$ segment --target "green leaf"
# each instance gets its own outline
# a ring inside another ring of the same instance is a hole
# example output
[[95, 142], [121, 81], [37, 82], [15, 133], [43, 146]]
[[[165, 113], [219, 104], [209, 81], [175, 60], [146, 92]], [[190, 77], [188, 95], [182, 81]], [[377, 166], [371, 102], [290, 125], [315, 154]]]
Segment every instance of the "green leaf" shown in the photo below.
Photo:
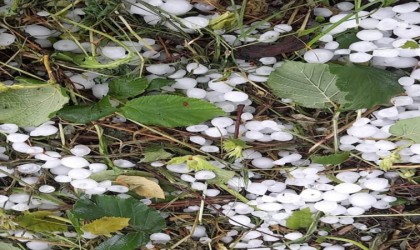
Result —
[[16, 247], [11, 244], [6, 243], [2, 242], [0, 242], [0, 249], [3, 250], [21, 250], [21, 248]]
[[30, 213], [26, 213], [17, 217], [15, 222], [20, 226], [28, 230], [35, 232], [46, 232], [63, 231], [67, 231], [67, 225], [61, 221], [53, 218], [47, 217], [55, 214], [48, 211], [37, 211]]
[[346, 65], [346, 66], [331, 64], [329, 67], [331, 73], [336, 75], [337, 77], [336, 85], [339, 90], [346, 93], [345, 99], [347, 103], [339, 103], [344, 104], [341, 108], [344, 110], [355, 110], [365, 108], [371, 108], [377, 105], [388, 104], [391, 98], [403, 92], [404, 90], [398, 83], [399, 75], [386, 70], [375, 68], [370, 66], [356, 65]]
[[401, 46], [400, 47], [400, 48], [405, 49], [416, 49], [420, 47], [419, 44], [418, 44], [414, 41], [409, 40], [407, 41]]
[[148, 96], [137, 98], [126, 103], [126, 104], [121, 110], [126, 118], [134, 120], [138, 122], [150, 125], [158, 125], [168, 127], [186, 126], [200, 123], [208, 120], [216, 116], [224, 115], [225, 113], [219, 108], [205, 101], [191, 98], [169, 95], [158, 95], [154, 96]]
[[339, 153], [336, 153], [328, 155], [323, 156], [319, 155], [313, 155], [310, 157], [312, 162], [314, 163], [323, 164], [325, 165], [328, 164], [336, 165], [341, 163], [345, 161], [349, 158], [350, 154], [349, 152], [343, 152]]
[[146, 78], [135, 77], [131, 75], [128, 75], [117, 78], [115, 78], [109, 82], [109, 95], [114, 97], [118, 99], [126, 99], [137, 96], [138, 95], [144, 92], [147, 87], [148, 87], [148, 83]]
[[116, 235], [102, 243], [95, 248], [97, 250], [116, 250], [114, 249], [123, 250], [134, 250], [141, 246], [146, 245], [149, 240], [148, 236], [141, 232], [137, 232], [133, 233], [129, 233], [124, 235]]
[[101, 119], [102, 118], [110, 115], [119, 110], [111, 105], [110, 100], [108, 96], [106, 96], [96, 103], [91, 105], [82, 105], [66, 106], [57, 113], [57, 115], [66, 120], [77, 123], [84, 124]]
[[309, 208], [304, 208], [306, 209], [298, 210], [294, 211], [290, 217], [286, 220], [286, 227], [296, 230], [299, 229], [308, 229], [311, 225], [313, 221], [312, 214]]
[[412, 140], [416, 143], [420, 143], [420, 117], [416, 117], [414, 118], [404, 119], [396, 122], [395, 124], [390, 127], [389, 131], [392, 135], [396, 136], [401, 137], [404, 139]]
[[161, 87], [167, 86], [175, 82], [174, 81], [174, 80], [167, 79], [163, 78], [154, 78], [150, 83], [147, 89], [145, 90], [150, 91], [158, 91], [162, 88]]
[[38, 85], [22, 85], [20, 89], [13, 85], [7, 88], [5, 92], [0, 91], [0, 123], [11, 123], [16, 124], [19, 126], [37, 126], [49, 120], [53, 116], [55, 112], [62, 108], [63, 105], [67, 103], [69, 98], [61, 87], [57, 85], [45, 84], [41, 85], [37, 84]]
[[272, 72], [268, 80], [267, 84], [273, 91], [275, 95], [281, 98], [290, 98], [299, 105], [310, 108], [326, 108], [335, 106], [335, 104], [344, 102], [344, 94], [335, 86], [336, 76], [329, 72], [328, 65], [324, 64], [312, 64], [299, 62], [287, 61], [279, 68]]
[[78, 200], [75, 204], [72, 212], [78, 217], [84, 219], [92, 220], [107, 216], [130, 218], [129, 224], [136, 230], [148, 233], [153, 233], [158, 232], [165, 226], [165, 222], [158, 212], [139, 201], [132, 198], [125, 199], [112, 196], [100, 195], [102, 196], [95, 196], [91, 199], [93, 200], [83, 199]]
[[95, 220], [94, 221], [83, 226], [82, 229], [83, 231], [87, 231], [93, 234], [98, 235], [103, 235], [111, 237], [111, 233], [112, 233], [116, 232], [128, 226], [130, 218], [114, 217], [102, 217], [102, 218]]
[[146, 147], [144, 154], [143, 152], [144, 158], [140, 161], [143, 162], [147, 162], [145, 163], [168, 159], [172, 157], [173, 155], [170, 153], [166, 151], [161, 147], [148, 147], [147, 149]]
[[335, 41], [339, 43], [339, 49], [347, 49], [353, 43], [359, 41], [359, 40], [356, 35], [357, 33], [357, 31], [353, 30], [348, 32], [339, 34], [335, 37]]

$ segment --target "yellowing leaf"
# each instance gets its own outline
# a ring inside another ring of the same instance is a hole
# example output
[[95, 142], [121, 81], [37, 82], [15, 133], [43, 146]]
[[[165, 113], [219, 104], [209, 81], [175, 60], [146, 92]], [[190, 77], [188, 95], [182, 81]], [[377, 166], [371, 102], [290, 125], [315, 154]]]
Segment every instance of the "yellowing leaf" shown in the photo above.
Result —
[[82, 228], [83, 231], [87, 231], [91, 233], [96, 235], [100, 235], [111, 236], [111, 233], [118, 231], [128, 226], [130, 218], [116, 217], [102, 217], [102, 218], [95, 220], [91, 223], [84, 225]]
[[63, 231], [67, 231], [67, 225], [61, 221], [57, 219], [50, 217], [54, 215], [54, 213], [49, 211], [37, 211], [32, 213], [28, 212], [15, 218], [15, 222], [20, 226], [28, 230], [35, 232], [46, 232]]
[[162, 189], [157, 183], [148, 179], [144, 177], [138, 176], [130, 176], [122, 175], [117, 177], [116, 181], [124, 185], [130, 186], [128, 187], [139, 195], [149, 198], [157, 198], [164, 199], [165, 197], [164, 191]]

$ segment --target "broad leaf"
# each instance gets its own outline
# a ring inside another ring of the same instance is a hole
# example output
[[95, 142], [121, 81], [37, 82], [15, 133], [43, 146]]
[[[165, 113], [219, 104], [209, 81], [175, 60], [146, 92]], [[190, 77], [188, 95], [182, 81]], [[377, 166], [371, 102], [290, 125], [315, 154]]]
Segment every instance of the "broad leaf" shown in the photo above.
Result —
[[54, 215], [54, 213], [47, 211], [37, 211], [30, 213], [26, 213], [17, 217], [15, 222], [20, 226], [28, 230], [35, 232], [46, 232], [63, 231], [67, 231], [67, 225], [60, 220], [48, 217], [49, 216]]
[[413, 140], [416, 143], [420, 143], [420, 117], [416, 117], [414, 118], [404, 119], [396, 122], [395, 124], [390, 127], [389, 131], [392, 135], [404, 138], [405, 139]]
[[2, 242], [0, 242], [0, 249], [3, 250], [21, 250], [21, 248], [16, 247], [11, 244], [6, 243]]
[[311, 225], [313, 221], [312, 214], [309, 208], [304, 208], [306, 209], [298, 210], [294, 211], [290, 217], [286, 220], [286, 227], [296, 230], [299, 229], [308, 229]]
[[173, 155], [162, 148], [160, 147], [155, 147], [151, 146], [153, 147], [146, 148], [143, 154], [144, 156], [144, 158], [140, 161], [143, 162], [153, 162], [155, 161], [168, 159], [172, 157]]
[[130, 218], [130, 222], [129, 223], [134, 229], [148, 233], [154, 233], [160, 231], [165, 226], [165, 222], [158, 212], [139, 201], [132, 198], [123, 199], [118, 197], [101, 195], [102, 196], [95, 196], [91, 199], [93, 200], [83, 199], [78, 200], [74, 206], [72, 211], [77, 217], [85, 219], [92, 220], [107, 216]]
[[168, 127], [186, 126], [200, 123], [208, 120], [216, 116], [224, 115], [225, 113], [219, 108], [205, 101], [191, 98], [169, 95], [158, 95], [154, 96], [148, 96], [137, 98], [126, 103], [126, 104], [121, 110], [126, 118], [134, 120], [138, 122], [150, 125], [158, 125]]
[[336, 76], [329, 72], [328, 65], [324, 64], [312, 64], [299, 62], [287, 61], [279, 68], [272, 72], [268, 80], [267, 84], [273, 91], [275, 95], [281, 98], [290, 98], [299, 105], [310, 108], [326, 108], [335, 106], [338, 103], [344, 103], [344, 94], [335, 86]]
[[155, 91], [153, 90], [159, 91], [161, 87], [167, 86], [175, 82], [174, 80], [163, 78], [154, 78], [150, 83], [147, 89], [145, 90], [150, 91]]
[[67, 106], [60, 110], [57, 114], [59, 116], [63, 119], [73, 122], [78, 123], [85, 124], [102, 118], [110, 115], [117, 111], [118, 109], [112, 106], [108, 96], [102, 98], [99, 102], [92, 105], [83, 105]]
[[116, 235], [102, 243], [95, 248], [97, 250], [113, 250], [117, 249], [120, 250], [134, 250], [141, 246], [146, 245], [149, 240], [148, 236], [141, 232], [136, 232], [134, 233], [129, 233], [125, 235]]
[[114, 217], [102, 217], [102, 218], [95, 220], [92, 222], [83, 226], [82, 229], [83, 231], [87, 231], [93, 234], [98, 235], [104, 235], [110, 237], [112, 232], [116, 232], [128, 226], [130, 218]]
[[313, 155], [310, 157], [312, 162], [314, 163], [325, 164], [323, 165], [331, 164], [336, 165], [341, 163], [345, 161], [349, 158], [350, 154], [349, 152], [343, 152], [339, 153], [336, 153], [328, 155], [323, 156], [321, 155]]
[[48, 84], [26, 85], [18, 85], [6, 86], [0, 83], [0, 123], [11, 123], [16, 124], [19, 126], [37, 126], [49, 120], [53, 116], [55, 112], [62, 108], [62, 106], [68, 102], [68, 98], [61, 86]]
[[339, 90], [346, 93], [345, 97], [346, 103], [340, 108], [344, 110], [353, 110], [365, 108], [370, 108], [376, 105], [387, 104], [391, 98], [403, 92], [404, 90], [398, 83], [399, 75], [386, 70], [375, 68], [370, 66], [354, 65], [346, 65], [346, 66], [331, 64], [329, 67], [331, 73], [336, 75], [337, 77], [336, 85]]
[[148, 83], [146, 78], [135, 77], [130, 75], [129, 75], [121, 77], [117, 78], [116, 78], [110, 81], [109, 86], [109, 95], [114, 97], [118, 99], [126, 99], [137, 96], [138, 95], [144, 92], [147, 87], [148, 87]]
[[164, 192], [160, 186], [155, 182], [144, 177], [138, 176], [132, 176], [122, 175], [117, 177], [116, 182], [118, 182], [123, 185], [127, 186], [133, 191], [139, 195], [148, 198], [156, 198], [165, 199], [165, 195]]

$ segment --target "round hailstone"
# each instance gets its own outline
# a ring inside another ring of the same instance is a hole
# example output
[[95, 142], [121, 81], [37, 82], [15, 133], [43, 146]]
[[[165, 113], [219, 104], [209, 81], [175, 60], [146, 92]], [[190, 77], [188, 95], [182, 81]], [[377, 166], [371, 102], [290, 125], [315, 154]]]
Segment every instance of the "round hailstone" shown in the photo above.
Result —
[[125, 186], [121, 185], [112, 185], [108, 187], [107, 186], [107, 191], [118, 193], [127, 193], [129, 190], [129, 188]]
[[189, 132], [202, 132], [209, 128], [208, 126], [203, 124], [204, 125], [195, 125], [189, 126], [185, 129]]
[[202, 99], [204, 99], [206, 97], [207, 93], [205, 90], [198, 88], [192, 88], [187, 90], [186, 95], [191, 98]]
[[383, 178], [373, 178], [366, 180], [363, 184], [365, 188], [376, 191], [383, 191], [389, 187], [389, 184], [387, 179]]
[[386, 18], [384, 19], [383, 19], [377, 23], [376, 28], [383, 31], [392, 30], [398, 26], [398, 21], [392, 18]]
[[360, 207], [364, 208], [366, 207], [370, 207], [375, 203], [377, 202], [376, 198], [372, 195], [368, 193], [355, 193], [350, 196], [349, 201], [352, 205], [356, 207]]
[[304, 56], [304, 60], [309, 63], [325, 63], [329, 61], [333, 58], [334, 54], [332, 51], [325, 49], [313, 49], [306, 52], [305, 52]]
[[73, 41], [72, 40], [68, 40], [64, 39], [66, 40], [61, 40], [54, 43], [53, 45], [54, 49], [58, 50], [59, 51], [71, 51], [75, 50], [79, 48], [77, 44]]
[[280, 24], [276, 25], [272, 28], [276, 31], [280, 33], [284, 33], [292, 31], [292, 26], [291, 26], [287, 24]]
[[27, 174], [32, 174], [36, 173], [42, 168], [41, 165], [36, 164], [32, 163], [26, 163], [28, 164], [19, 165], [17, 168], [17, 169], [20, 173]]
[[8, 176], [8, 175], [4, 173], [3, 172], [5, 172], [9, 174], [13, 174], [14, 173], [14, 169], [10, 168], [12, 169], [10, 169], [5, 166], [0, 166], [0, 170], [2, 170], [2, 172], [1, 171], [0, 174], [0, 178]]
[[98, 184], [95, 180], [89, 179], [76, 179], [78, 180], [73, 180], [69, 183], [75, 188], [76, 188], [84, 190], [92, 189], [97, 187], [98, 185]]
[[177, 16], [185, 14], [193, 8], [193, 4], [192, 6], [188, 1], [182, 0], [169, 0], [159, 6], [161, 9], [173, 15], [175, 15]]
[[49, 136], [57, 133], [59, 129], [54, 126], [49, 124], [45, 124], [38, 127], [34, 130], [30, 132], [30, 136]]
[[217, 176], [216, 175], [214, 172], [207, 170], [202, 170], [195, 173], [195, 178], [198, 180], [208, 180], [213, 179]]
[[389, 107], [391, 108], [387, 108], [379, 110], [377, 114], [382, 118], [389, 118], [397, 116], [399, 113], [398, 109], [395, 107]]
[[270, 136], [273, 140], [280, 141], [289, 141], [293, 139], [293, 135], [285, 132], [275, 132], [270, 135]]
[[361, 30], [356, 34], [357, 38], [358, 38], [363, 41], [372, 41], [379, 40], [379, 39], [383, 38], [383, 34], [381, 31], [377, 30]]
[[392, 7], [386, 7], [384, 8], [380, 8], [374, 11], [371, 15], [371, 17], [376, 19], [381, 20], [385, 18], [390, 18], [394, 17], [396, 13], [392, 10]]
[[273, 167], [274, 165], [273, 160], [269, 158], [265, 157], [260, 157], [255, 159], [251, 162], [254, 167], [261, 169], [269, 169]]
[[149, 72], [156, 75], [163, 75], [169, 73], [171, 71], [171, 67], [167, 64], [156, 64], [148, 66], [147, 65], [146, 70]]
[[181, 177], [181, 179], [187, 182], [191, 182], [191, 183], [196, 181], [196, 178], [191, 176], [191, 175], [186, 174], [182, 174]]
[[224, 99], [228, 101], [235, 102], [243, 102], [247, 100], [248, 100], [249, 96], [245, 93], [240, 91], [232, 91], [224, 93]]
[[314, 208], [319, 211], [321, 211], [325, 213], [329, 213], [331, 212], [338, 207], [338, 206], [337, 202], [333, 201], [319, 201], [314, 204]]
[[102, 163], [92, 163], [90, 164], [89, 165], [89, 170], [93, 173], [97, 173], [103, 171], [107, 169], [107, 165]]
[[268, 188], [267, 186], [261, 183], [257, 183], [253, 182], [255, 183], [249, 183], [246, 188], [246, 190], [250, 193], [258, 195], [263, 195], [267, 192]]
[[301, 200], [307, 202], [316, 202], [321, 200], [322, 198], [322, 192], [318, 190], [314, 189], [304, 189], [300, 194]]
[[163, 244], [170, 241], [171, 239], [171, 238], [168, 234], [162, 233], [154, 233], [150, 235], [150, 240], [154, 241], [154, 243], [161, 244]]
[[357, 41], [359, 42], [355, 42], [350, 45], [349, 48], [351, 50], [359, 52], [367, 52], [372, 51], [378, 48], [374, 43], [367, 41]]
[[326, 49], [331, 50], [335, 50], [339, 47], [339, 43], [335, 41], [329, 41], [331, 42], [326, 43], [324, 47]]
[[49, 244], [44, 242], [31, 241], [26, 243], [27, 248], [31, 250], [46, 250], [50, 249]]
[[351, 183], [340, 183], [334, 187], [334, 190], [340, 193], [347, 194], [359, 192], [362, 188], [361, 189], [360, 185], [355, 184]]
[[232, 87], [224, 82], [220, 81], [211, 80], [208, 84], [209, 88], [213, 90], [221, 93], [225, 93], [229, 92], [233, 90], [233, 87]]
[[77, 169], [73, 169], [68, 172], [68, 176], [73, 179], [85, 179], [89, 177], [92, 173], [91, 171], [86, 169], [79, 168]]
[[409, 25], [406, 27], [395, 27], [397, 28], [393, 29], [393, 33], [397, 36], [401, 38], [404, 38], [409, 39], [414, 38], [420, 36], [420, 26], [414, 25]]
[[268, 31], [260, 35], [260, 37], [258, 39], [259, 42], [267, 43], [271, 43], [276, 41], [279, 38], [280, 34], [279, 32], [275, 31]]
[[248, 131], [245, 133], [245, 137], [248, 139], [252, 140], [256, 140], [260, 139], [264, 137], [264, 134], [258, 131]]
[[85, 159], [81, 157], [77, 156], [69, 156], [61, 159], [61, 164], [67, 167], [72, 168], [80, 168], [87, 167], [89, 164], [89, 162]]
[[189, 139], [191, 142], [201, 145], [204, 145], [206, 143], [206, 139], [204, 137], [198, 136], [190, 136]]
[[227, 130], [223, 128], [213, 127], [207, 129], [203, 132], [208, 136], [218, 138], [218, 137], [222, 137], [228, 134]]
[[353, 126], [347, 130], [347, 134], [352, 135], [359, 138], [367, 138], [372, 136], [376, 133], [377, 133], [379, 129], [376, 127], [372, 125], [366, 124], [367, 125], [359, 126]]
[[367, 62], [371, 60], [373, 56], [369, 54], [363, 52], [359, 52], [357, 53], [351, 53], [349, 56], [349, 60], [354, 63], [362, 63]]
[[399, 78], [398, 83], [403, 86], [410, 86], [414, 84], [415, 80], [414, 78], [405, 76], [406, 77], [403, 77]]
[[396, 49], [391, 49], [381, 48], [373, 51], [372, 55], [377, 57], [394, 58], [398, 56], [399, 55], [399, 51]]
[[274, 57], [263, 57], [258, 60], [264, 65], [271, 65], [276, 63], [277, 61], [278, 60]]
[[181, 78], [174, 80], [177, 82], [171, 86], [177, 89], [183, 89], [187, 90], [193, 88], [197, 85], [197, 80], [196, 80], [192, 78]]
[[327, 8], [321, 8], [317, 7], [319, 8], [314, 8], [314, 12], [313, 12], [315, 16], [329, 17], [333, 14], [332, 11]]
[[[291, 240], [296, 240], [303, 237], [303, 234], [299, 232], [293, 232], [291, 233], [286, 234], [285, 233], [284, 238]], [[299, 249], [301, 249], [300, 247]]]
[[118, 160], [114, 160], [113, 162], [117, 167], [124, 168], [131, 168], [136, 166], [136, 164], [135, 164], [130, 161], [122, 159], [116, 159]]
[[49, 29], [43, 26], [34, 24], [35, 25], [29, 25], [25, 26], [25, 32], [34, 37], [37, 38], [45, 39], [49, 37], [52, 33], [53, 32]]
[[411, 3], [400, 4], [402, 5], [397, 5], [393, 7], [392, 6], [392, 11], [393, 11], [397, 13], [407, 13], [416, 11], [419, 7], [419, 3], [417, 2], [409, 2]]
[[118, 46], [105, 46], [101, 48], [102, 55], [108, 58], [115, 60], [123, 58], [127, 56], [127, 52], [124, 47]]
[[239, 226], [244, 227], [251, 223], [251, 219], [247, 216], [243, 215], [237, 215], [230, 217], [229, 222], [229, 223], [235, 226]]
[[168, 76], [168, 78], [175, 79], [181, 78], [185, 76], [187, 72], [187, 71], [183, 69], [179, 69], [181, 70], [178, 70], [174, 73]]
[[233, 124], [234, 123], [233, 119], [232, 119], [228, 117], [216, 117], [211, 120], [211, 124], [216, 127], [219, 128], [224, 128], [229, 126]]
[[186, 164], [170, 164], [172, 165], [167, 165], [166, 168], [170, 171], [176, 173], [184, 174], [187, 173], [191, 172], [191, 171]]
[[291, 190], [285, 190], [285, 191], [281, 193], [276, 196], [276, 200], [281, 203], [292, 204], [297, 202], [300, 201], [300, 196], [294, 193], [288, 192], [286, 192]]
[[78, 156], [83, 156], [87, 155], [91, 152], [90, 148], [84, 145], [77, 145], [73, 147], [70, 151], [73, 155]]
[[82, 74], [78, 74], [70, 77], [70, 79], [73, 83], [77, 90], [78, 89], [91, 89], [95, 84], [94, 80], [92, 79], [90, 79], [86, 76]]
[[375, 29], [377, 26], [379, 22], [379, 20], [372, 18], [366, 18], [359, 21], [359, 26], [364, 29], [368, 30]]
[[355, 216], [361, 215], [365, 213], [365, 209], [360, 207], [350, 207], [347, 209], [347, 213], [350, 215]]
[[55, 191], [55, 188], [53, 186], [49, 185], [43, 185], [38, 188], [39, 192], [44, 193], [51, 193]]
[[348, 135], [347, 135], [340, 137], [340, 144], [343, 144], [348, 145], [356, 143], [360, 141], [360, 139], [356, 137]]
[[16, 204], [11, 207], [12, 210], [21, 212], [26, 211], [30, 209], [29, 205], [22, 203], [18, 203], [20, 204]]
[[360, 174], [355, 172], [341, 172], [336, 175], [336, 178], [343, 182], [348, 183], [354, 183], [360, 178]]
[[8, 141], [16, 143], [17, 142], [24, 142], [29, 139], [29, 135], [17, 133], [15, 133], [7, 135], [7, 139]]
[[265, 203], [259, 204], [258, 203], [257, 208], [263, 211], [272, 212], [281, 210], [284, 207], [279, 203], [272, 202], [269, 202]]
[[203, 74], [207, 73], [209, 69], [205, 66], [201, 64], [197, 63], [190, 63], [186, 66], [186, 70], [191, 73], [192, 71], [192, 74], [198, 74], [196, 75]]
[[410, 146], [410, 149], [413, 153], [418, 154], [420, 155], [420, 144], [414, 144]]
[[3, 32], [5, 33], [0, 33], [0, 46], [7, 46], [11, 44], [15, 41], [16, 37], [16, 36], [9, 33]]
[[346, 193], [344, 193], [338, 192], [334, 190], [332, 190], [324, 192], [322, 196], [325, 201], [333, 201], [337, 202], [339, 201], [343, 201], [347, 199], [348, 199], [349, 195]]
[[72, 180], [69, 176], [65, 175], [58, 175], [54, 177], [54, 180], [59, 183], [68, 183], [72, 181]]
[[21, 203], [27, 203], [29, 201], [30, 197], [30, 195], [26, 193], [14, 193], [10, 195], [8, 200], [10, 201], [8, 202]]
[[[207, 27], [209, 23], [209, 20], [203, 17], [195, 16], [190, 16], [192, 17], [188, 17], [181, 19], [182, 24], [188, 28], [191, 29], [201, 29]], [[196, 74], [202, 74], [206, 73], [208, 69], [207, 68], [203, 66], [203, 67], [207, 69], [202, 73], [193, 73]], [[187, 69], [188, 71], [188, 67], [187, 65]]]
[[6, 133], [8, 134], [12, 133], [16, 133], [18, 130], [19, 129], [17, 125], [13, 124], [1, 124], [0, 127], [0, 132]]

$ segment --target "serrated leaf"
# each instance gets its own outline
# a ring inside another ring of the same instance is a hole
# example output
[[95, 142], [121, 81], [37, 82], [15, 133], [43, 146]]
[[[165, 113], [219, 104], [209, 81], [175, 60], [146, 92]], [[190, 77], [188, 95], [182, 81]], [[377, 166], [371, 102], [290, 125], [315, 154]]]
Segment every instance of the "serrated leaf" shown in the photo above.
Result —
[[416, 143], [420, 143], [420, 117], [414, 117], [416, 118], [412, 118], [400, 120], [390, 127], [389, 131], [392, 135], [404, 138], [405, 139], [412, 140]]
[[158, 91], [162, 88], [161, 87], [167, 86], [175, 82], [174, 80], [163, 78], [154, 78], [150, 83], [147, 89], [145, 90], [150, 91], [154, 91], [154, 90]]
[[151, 234], [152, 233], [159, 232], [165, 225], [165, 221], [158, 212], [139, 201], [132, 198], [127, 198], [125, 199], [113, 196], [99, 195], [97, 196], [93, 196], [91, 200], [87, 199], [79, 199], [75, 204], [73, 208], [72, 213], [78, 217], [84, 219], [92, 220], [107, 216], [130, 218], [129, 224], [136, 230]]
[[61, 87], [57, 85], [45, 84], [41, 85], [27, 85], [20, 89], [16, 89], [11, 86], [7, 91], [3, 92], [0, 91], [0, 123], [12, 123], [21, 126], [37, 126], [49, 120], [55, 112], [59, 110], [67, 103], [69, 98]]
[[120, 184], [128, 186], [131, 190], [137, 193], [138, 195], [143, 196], [147, 198], [156, 198], [165, 199], [165, 195], [164, 192], [160, 186], [155, 182], [144, 177], [138, 176], [133, 176], [121, 175], [117, 177], [116, 182], [120, 183]]
[[92, 222], [83, 226], [82, 229], [83, 231], [87, 231], [96, 235], [104, 235], [110, 237], [112, 233], [116, 232], [128, 226], [130, 218], [114, 217], [102, 217], [102, 218], [95, 220]]
[[146, 245], [149, 240], [149, 237], [145, 234], [141, 232], [136, 232], [134, 233], [129, 233], [125, 235], [116, 235], [102, 243], [95, 248], [97, 250], [116, 250], [114, 249], [123, 250], [134, 250], [141, 246]]
[[108, 96], [106, 96], [96, 103], [91, 105], [82, 105], [66, 106], [57, 113], [57, 115], [66, 120], [77, 123], [84, 124], [101, 119], [102, 118], [110, 115], [119, 110], [111, 105], [110, 100]]
[[349, 158], [350, 154], [349, 152], [342, 152], [340, 153], [336, 153], [328, 155], [323, 155], [325, 156], [319, 155], [313, 155], [310, 157], [312, 162], [314, 163], [323, 164], [325, 165], [330, 164], [335, 165], [340, 164], [345, 161]]
[[124, 76], [117, 78], [115, 78], [109, 82], [109, 95], [114, 97], [118, 99], [126, 99], [137, 96], [138, 95], [144, 92], [148, 86], [148, 83], [146, 78], [135, 77], [131, 75], [126, 75], [128, 76]]
[[299, 229], [308, 229], [311, 225], [313, 221], [312, 214], [309, 208], [304, 208], [306, 209], [298, 210], [294, 211], [290, 217], [286, 220], [286, 226], [287, 228], [296, 230]]
[[6, 243], [2, 242], [0, 242], [0, 249], [3, 250], [21, 250], [21, 248], [16, 247], [11, 244]]
[[273, 91], [275, 95], [281, 98], [290, 98], [299, 105], [310, 108], [326, 108], [335, 106], [338, 103], [344, 103], [344, 94], [335, 86], [336, 76], [330, 73], [327, 64], [315, 64], [287, 61], [279, 68], [270, 74], [267, 84]]
[[35, 232], [46, 232], [63, 231], [67, 231], [67, 225], [61, 221], [53, 218], [47, 217], [55, 214], [48, 211], [37, 211], [30, 213], [26, 213], [17, 217], [16, 218], [16, 223], [20, 226], [28, 230]]
[[340, 107], [343, 110], [354, 110], [366, 108], [371, 108], [377, 105], [388, 104], [391, 98], [403, 92], [404, 90], [400, 84], [398, 84], [399, 75], [386, 70], [375, 68], [370, 66], [356, 65], [341, 65], [331, 64], [329, 67], [331, 73], [337, 76], [336, 86], [341, 91], [346, 93], [345, 96], [346, 103], [339, 103], [344, 105]]
[[145, 152], [143, 153], [144, 157], [141, 161], [142, 162], [147, 162], [145, 163], [168, 159], [172, 157], [173, 155], [162, 148], [160, 147], [148, 147], [150, 148], [146, 148]]
[[130, 101], [121, 109], [124, 116], [138, 122], [150, 125], [158, 125], [168, 127], [186, 126], [201, 123], [217, 116], [224, 115], [223, 110], [208, 102], [192, 98], [169, 95], [158, 95], [154, 96], [150, 96], [140, 97]]

